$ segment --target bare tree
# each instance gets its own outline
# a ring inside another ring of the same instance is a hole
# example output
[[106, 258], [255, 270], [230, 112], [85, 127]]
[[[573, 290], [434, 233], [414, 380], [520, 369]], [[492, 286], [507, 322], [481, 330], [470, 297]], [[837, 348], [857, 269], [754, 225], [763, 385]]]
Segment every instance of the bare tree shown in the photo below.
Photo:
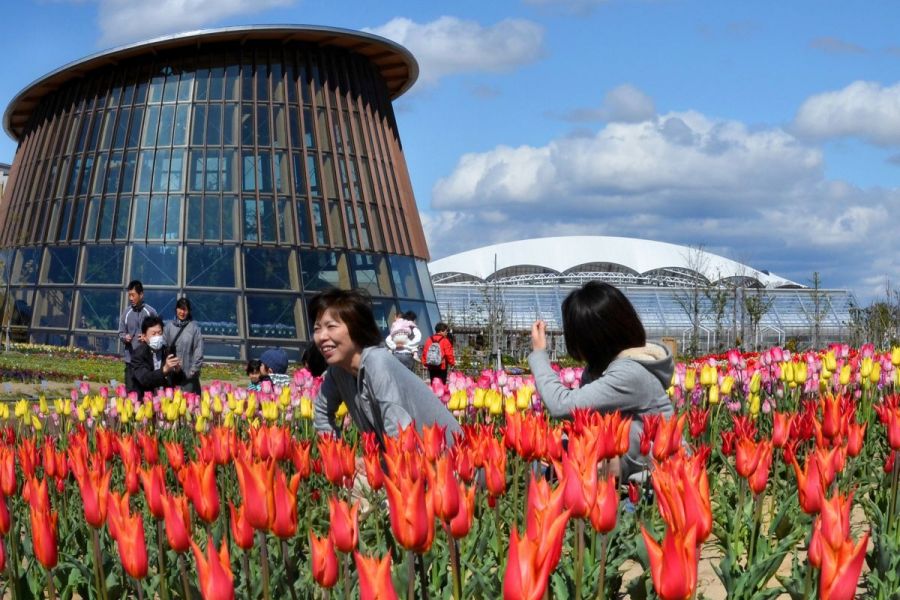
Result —
[[709, 287], [709, 279], [707, 275], [709, 264], [708, 256], [703, 249], [703, 245], [689, 247], [684, 257], [687, 269], [692, 272], [688, 273], [689, 283], [685, 288], [674, 296], [676, 302], [682, 309], [690, 320], [691, 326], [691, 335], [686, 352], [690, 355], [695, 355], [699, 353], [702, 306], [702, 300], [704, 296], [704, 290]]
[[748, 315], [751, 330], [753, 338], [753, 349], [759, 351], [759, 327], [762, 319], [771, 308], [774, 302], [774, 298], [764, 293], [761, 288], [757, 288], [754, 294], [746, 294], [744, 297], [744, 307]]
[[813, 290], [812, 297], [813, 306], [812, 325], [812, 332], [811, 345], [813, 349], [818, 349], [820, 344], [821, 336], [821, 324], [824, 318], [823, 309], [824, 297], [820, 290], [821, 282], [819, 272], [815, 270], [811, 281]]

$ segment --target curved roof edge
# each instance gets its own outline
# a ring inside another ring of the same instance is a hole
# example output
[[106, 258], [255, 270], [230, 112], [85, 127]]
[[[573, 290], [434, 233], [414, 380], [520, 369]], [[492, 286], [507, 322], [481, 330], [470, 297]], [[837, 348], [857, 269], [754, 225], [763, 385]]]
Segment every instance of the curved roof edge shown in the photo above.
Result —
[[115, 64], [123, 60], [158, 51], [200, 45], [205, 42], [214, 43], [233, 41], [244, 42], [254, 40], [304, 41], [346, 49], [368, 57], [379, 70], [387, 85], [389, 96], [392, 100], [406, 92], [415, 82], [419, 73], [418, 63], [410, 51], [398, 43], [370, 33], [331, 27], [308, 25], [252, 25], [196, 30], [163, 36], [102, 51], [69, 63], [30, 83], [13, 98], [4, 113], [3, 128], [13, 140], [18, 141], [32, 112], [45, 95], [54, 91], [66, 83], [91, 71]]
[[773, 274], [761, 271], [721, 256], [693, 248], [669, 243], [635, 238], [604, 236], [562, 236], [523, 240], [486, 246], [432, 261], [428, 266], [432, 276], [444, 273], [462, 273], [485, 280], [496, 271], [518, 265], [540, 265], [561, 273], [581, 264], [601, 261], [621, 264], [643, 274], [656, 269], [669, 268], [680, 268], [699, 272], [714, 281], [730, 277], [752, 277], [768, 288], [805, 286]]

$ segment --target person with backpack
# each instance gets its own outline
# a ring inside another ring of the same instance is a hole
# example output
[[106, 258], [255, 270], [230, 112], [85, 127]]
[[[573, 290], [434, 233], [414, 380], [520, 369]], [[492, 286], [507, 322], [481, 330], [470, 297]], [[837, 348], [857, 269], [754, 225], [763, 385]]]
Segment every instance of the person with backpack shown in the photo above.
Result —
[[437, 378], [446, 383], [449, 368], [455, 366], [455, 360], [452, 343], [449, 337], [449, 328], [446, 323], [440, 322], [435, 325], [435, 334], [427, 339], [423, 347], [422, 358], [422, 364], [427, 368], [430, 382]]

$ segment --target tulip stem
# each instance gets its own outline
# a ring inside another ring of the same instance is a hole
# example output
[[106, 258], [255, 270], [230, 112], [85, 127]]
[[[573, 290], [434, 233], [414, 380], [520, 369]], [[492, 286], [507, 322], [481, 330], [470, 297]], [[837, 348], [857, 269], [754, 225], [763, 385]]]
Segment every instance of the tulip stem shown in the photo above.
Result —
[[407, 550], [407, 556], [406, 560], [407, 564], [407, 600], [415, 600], [415, 579], [416, 575], [415, 570], [415, 553], [411, 550]]
[[53, 569], [48, 569], [47, 571], [48, 577], [47, 586], [49, 598], [51, 600], [56, 600], [56, 591], [55, 586]]
[[344, 584], [344, 598], [350, 598], [351, 586], [350, 569], [351, 571], [351, 556], [349, 553], [344, 555], [344, 561], [339, 562], [342, 572], [343, 570], [342, 577]]
[[757, 547], [757, 540], [761, 532], [761, 525], [762, 501], [765, 494], [760, 494], [754, 498], [754, 510], [753, 529], [751, 530], [749, 551], [747, 565], [748, 570], [752, 564], [753, 564]]
[[134, 583], [138, 599], [139, 600], [143, 600], [144, 598], [143, 589], [141, 583], [138, 579], [132, 578], [133, 583]]
[[91, 527], [91, 540], [93, 555], [95, 582], [97, 590], [98, 598], [105, 600], [107, 596], [105, 585], [105, 578], [103, 573], [102, 556], [100, 548], [99, 529]]
[[606, 575], [606, 566], [608, 555], [609, 540], [610, 534], [601, 534], [600, 539], [601, 546], [600, 553], [600, 564], [599, 577], [596, 600], [603, 600], [606, 596], [605, 583]]
[[281, 540], [281, 551], [285, 568], [285, 572], [288, 576], [286, 579], [290, 595], [292, 600], [297, 600], [296, 592], [293, 583], [297, 579], [295, 569], [290, 559], [288, 546], [286, 540]]
[[257, 535], [260, 547], [260, 559], [263, 583], [263, 596], [264, 600], [271, 600], [270, 589], [270, 581], [269, 564], [267, 542], [265, 532], [261, 531], [257, 531]]
[[890, 501], [888, 507], [888, 518], [886, 530], [889, 536], [892, 534], [892, 527], [894, 520], [897, 505], [898, 485], [900, 485], [900, 451], [891, 451], [895, 452], [892, 476], [890, 496]]
[[[191, 595], [184, 558], [180, 555], [177, 561], [181, 582], [183, 598], [182, 600], [191, 600]], [[249, 571], [249, 564], [247, 560], [246, 552], [244, 552], [242, 558], [245, 570], [245, 575], [247, 578], [247, 585], [249, 591], [250, 587]]]
[[453, 596], [454, 600], [462, 600], [462, 585], [459, 562], [459, 549], [456, 541], [451, 534], [447, 531], [449, 551], [450, 555], [453, 590]]
[[160, 595], [162, 600], [170, 600], [166, 563], [165, 548], [163, 542], [163, 526], [162, 521], [156, 519], [158, 559], [158, 566], [160, 577]]
[[575, 587], [574, 600], [581, 600], [582, 588], [583, 564], [585, 548], [584, 539], [584, 520], [580, 518], [575, 520], [575, 544], [576, 550], [574, 580], [575, 578]]

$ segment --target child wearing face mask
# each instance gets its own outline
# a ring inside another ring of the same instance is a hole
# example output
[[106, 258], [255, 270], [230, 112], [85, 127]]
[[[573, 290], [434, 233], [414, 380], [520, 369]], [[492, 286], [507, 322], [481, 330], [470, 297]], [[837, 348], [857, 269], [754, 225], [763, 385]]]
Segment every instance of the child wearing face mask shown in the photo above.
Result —
[[181, 374], [181, 361], [175, 354], [169, 353], [164, 341], [162, 320], [158, 316], [154, 315], [145, 318], [141, 326], [143, 338], [133, 353], [131, 361], [132, 371], [135, 383], [135, 389], [140, 397], [146, 392], [151, 392], [161, 387], [170, 387], [176, 384]]

